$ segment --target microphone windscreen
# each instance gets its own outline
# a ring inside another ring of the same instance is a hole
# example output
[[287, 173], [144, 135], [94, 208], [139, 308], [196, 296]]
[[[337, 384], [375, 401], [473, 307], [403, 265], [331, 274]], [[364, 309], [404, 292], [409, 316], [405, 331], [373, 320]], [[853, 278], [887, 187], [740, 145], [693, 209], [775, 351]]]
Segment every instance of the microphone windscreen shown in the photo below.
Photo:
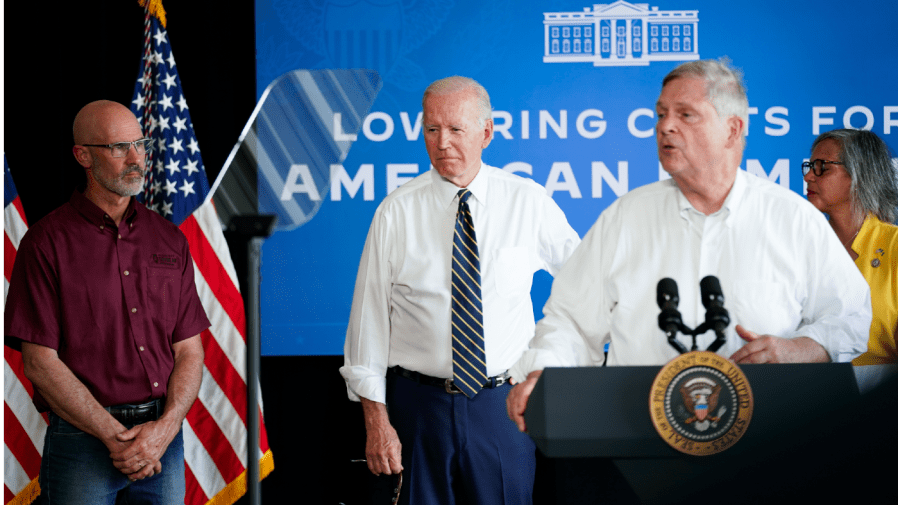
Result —
[[724, 302], [724, 296], [720, 284], [719, 279], [712, 275], [710, 275], [703, 278], [700, 282], [700, 288], [703, 306], [707, 309], [713, 304], [720, 306], [723, 306]]
[[678, 293], [678, 289], [676, 281], [670, 278], [662, 278], [657, 285], [657, 304], [663, 309], [665, 308], [665, 304], [669, 302], [673, 304], [673, 308], [677, 307], [679, 300]]

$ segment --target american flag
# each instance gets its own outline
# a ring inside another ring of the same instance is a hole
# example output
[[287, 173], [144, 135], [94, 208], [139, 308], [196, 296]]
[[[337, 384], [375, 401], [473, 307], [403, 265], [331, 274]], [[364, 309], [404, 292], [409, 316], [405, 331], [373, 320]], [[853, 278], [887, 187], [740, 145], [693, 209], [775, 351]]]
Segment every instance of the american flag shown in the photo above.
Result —
[[[140, 121], [146, 137], [153, 139], [153, 149], [147, 160], [148, 174], [142, 199], [147, 206], [178, 225], [187, 237], [195, 264], [197, 289], [212, 326], [201, 334], [206, 356], [200, 393], [183, 425], [187, 484], [185, 504], [232, 504], [247, 491], [247, 422], [246, 325], [243, 301], [238, 288], [238, 281], [216, 212], [208, 195], [209, 185], [166, 30], [165, 13], [159, 0], [141, 0], [146, 10], [144, 50], [131, 108]], [[260, 475], [263, 479], [274, 467], [263, 422], [260, 424], [260, 445], [255, 449], [252, 464], [260, 464]], [[262, 416], [261, 406], [254, 415]]]
[[[39, 495], [38, 477], [45, 433], [48, 422], [46, 417], [38, 413], [31, 400], [34, 390], [29, 380], [25, 378], [21, 353], [4, 346], [5, 361], [4, 380], [4, 440], [5, 444], [4, 467], [4, 503], [17, 505], [30, 503]], [[4, 155], [5, 192], [4, 197], [4, 307], [13, 265], [19, 244], [27, 229], [27, 224], [22, 205], [14, 184]]]

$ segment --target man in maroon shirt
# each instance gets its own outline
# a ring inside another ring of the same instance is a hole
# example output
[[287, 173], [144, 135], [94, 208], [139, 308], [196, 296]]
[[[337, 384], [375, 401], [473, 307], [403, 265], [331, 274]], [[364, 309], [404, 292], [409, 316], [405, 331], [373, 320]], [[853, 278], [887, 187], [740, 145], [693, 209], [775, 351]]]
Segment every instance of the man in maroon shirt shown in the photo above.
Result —
[[73, 154], [86, 171], [87, 183], [83, 193], [75, 191], [70, 200], [31, 227], [20, 244], [11, 279], [5, 314], [6, 344], [22, 351], [26, 377], [35, 385], [34, 403], [40, 411], [51, 411], [39, 480], [44, 503], [79, 504], [115, 503], [116, 497], [125, 495], [151, 503], [184, 504], [184, 462], [181, 424], [199, 391], [204, 354], [199, 334], [210, 325], [195, 288], [193, 264], [185, 237], [176, 226], [136, 202], [134, 198], [143, 188], [147, 142], [134, 115], [123, 105], [105, 100], [88, 104], [75, 116]]

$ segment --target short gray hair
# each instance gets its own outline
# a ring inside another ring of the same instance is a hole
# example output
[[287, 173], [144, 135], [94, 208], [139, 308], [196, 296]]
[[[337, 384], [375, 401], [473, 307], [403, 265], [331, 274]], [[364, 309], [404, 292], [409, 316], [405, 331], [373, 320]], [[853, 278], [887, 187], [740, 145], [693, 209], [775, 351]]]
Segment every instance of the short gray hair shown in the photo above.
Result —
[[683, 77], [700, 78], [706, 83], [706, 97], [721, 118], [736, 116], [742, 119], [744, 124], [743, 135], [743, 145], [745, 144], [749, 121], [748, 101], [742, 73], [738, 68], [733, 67], [729, 58], [724, 57], [719, 60], [700, 60], [687, 62], [679, 65], [663, 78], [662, 88], [675, 79]]
[[876, 134], [870, 131], [850, 129], [835, 129], [819, 135], [812, 144], [811, 151], [824, 140], [832, 139], [840, 146], [840, 159], [831, 161], [840, 161], [851, 178], [850, 196], [855, 217], [861, 220], [869, 214], [873, 214], [882, 221], [888, 223], [895, 223], [898, 212], [898, 177], [889, 148]]
[[422, 99], [422, 108], [425, 101], [429, 95], [442, 95], [465, 91], [470, 91], [475, 94], [477, 101], [477, 109], [479, 113], [477, 119], [480, 127], [485, 126], [486, 122], [492, 118], [492, 109], [489, 96], [485, 88], [475, 80], [470, 78], [456, 75], [438, 80], [430, 84], [424, 92]]

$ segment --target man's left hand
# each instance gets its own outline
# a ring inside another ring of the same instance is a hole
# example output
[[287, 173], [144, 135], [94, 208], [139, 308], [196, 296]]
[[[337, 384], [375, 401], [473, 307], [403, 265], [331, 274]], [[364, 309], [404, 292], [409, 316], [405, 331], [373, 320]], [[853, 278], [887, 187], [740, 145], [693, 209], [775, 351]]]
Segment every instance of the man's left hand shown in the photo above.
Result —
[[759, 364], [764, 363], [796, 363], [829, 362], [830, 358], [826, 350], [817, 342], [807, 337], [800, 337], [792, 339], [783, 338], [770, 335], [759, 335], [737, 324], [735, 329], [738, 335], [747, 343], [733, 354], [730, 359], [737, 363]]
[[125, 474], [132, 480], [139, 480], [161, 472], [161, 459], [173, 437], [168, 436], [169, 431], [161, 421], [151, 421], [134, 427], [117, 435], [117, 439], [122, 442], [131, 442], [127, 449], [120, 452], [109, 454], [113, 461], [114, 466]]

